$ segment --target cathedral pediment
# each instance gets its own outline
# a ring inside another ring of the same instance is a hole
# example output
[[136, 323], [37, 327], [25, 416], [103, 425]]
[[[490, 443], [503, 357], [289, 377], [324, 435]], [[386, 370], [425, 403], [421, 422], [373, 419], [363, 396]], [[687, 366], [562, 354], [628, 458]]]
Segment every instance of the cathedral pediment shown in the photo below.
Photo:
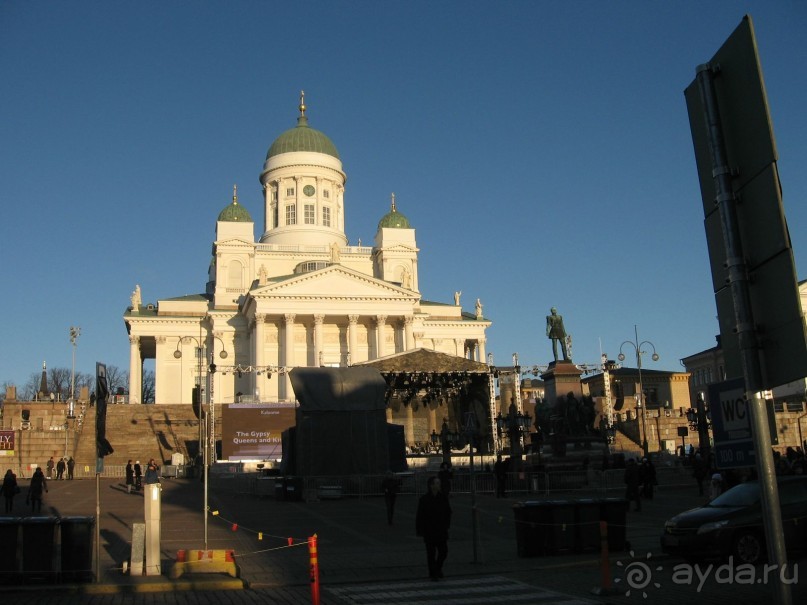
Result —
[[324, 269], [290, 277], [284, 280], [253, 289], [250, 294], [256, 299], [271, 298], [309, 298], [314, 297], [327, 299], [356, 300], [383, 299], [416, 301], [419, 297], [408, 290], [339, 265], [333, 265]]
[[247, 247], [253, 249], [255, 248], [254, 242], [250, 241], [246, 239], [234, 238], [230, 238], [225, 240], [220, 240], [215, 243], [217, 247]]

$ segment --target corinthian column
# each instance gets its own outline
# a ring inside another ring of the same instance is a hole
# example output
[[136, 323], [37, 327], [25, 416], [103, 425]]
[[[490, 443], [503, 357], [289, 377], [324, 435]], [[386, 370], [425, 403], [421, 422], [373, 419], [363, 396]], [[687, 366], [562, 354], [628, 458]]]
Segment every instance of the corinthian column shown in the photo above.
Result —
[[322, 365], [323, 359], [322, 357], [323, 353], [323, 332], [324, 314], [314, 314], [314, 365]]
[[[296, 314], [285, 314], [284, 317], [285, 324], [284, 329], [284, 365], [288, 371], [293, 367], [295, 362], [294, 357], [294, 330]], [[294, 397], [290, 377], [287, 370], [284, 382], [284, 391], [283, 395], [285, 399], [290, 400]]]
[[[255, 315], [254, 346], [254, 366], [260, 366], [264, 365], [264, 360], [265, 324], [266, 314], [261, 313]], [[263, 389], [262, 376], [253, 373], [254, 385], [254, 389], [257, 390], [260, 397], [264, 397], [265, 394]]]
[[414, 316], [405, 316], [404, 319], [404, 350], [411, 350], [415, 348], [415, 343], [413, 331], [414, 320]]
[[349, 324], [348, 325], [348, 351], [349, 365], [359, 361], [357, 354], [358, 353], [357, 346], [357, 326], [360, 315], [348, 315]]
[[140, 346], [140, 338], [136, 336], [130, 336], [130, 358], [129, 381], [129, 404], [141, 403], [142, 391], [142, 364]]
[[486, 339], [478, 339], [478, 357], [477, 361], [482, 362], [486, 362]]
[[387, 315], [378, 315], [376, 318], [376, 357], [379, 358], [385, 356], [385, 339], [384, 330], [386, 323]]

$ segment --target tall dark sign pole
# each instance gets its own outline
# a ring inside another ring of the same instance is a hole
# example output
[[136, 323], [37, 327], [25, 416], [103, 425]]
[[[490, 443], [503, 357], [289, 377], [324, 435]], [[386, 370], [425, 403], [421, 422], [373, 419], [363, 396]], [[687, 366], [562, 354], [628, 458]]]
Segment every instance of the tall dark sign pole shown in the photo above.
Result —
[[[761, 492], [762, 507], [769, 561], [782, 570], [787, 563], [780, 508], [765, 401], [761, 391], [807, 376], [807, 339], [797, 291], [793, 255], [782, 206], [776, 165], [777, 155], [751, 18], [747, 15], [709, 63], [697, 67], [696, 78], [685, 91], [704, 207], [706, 234], [728, 379], [741, 377], [744, 383]], [[789, 584], [774, 582], [778, 604], [791, 604]]]
[[96, 553], [96, 582], [100, 582], [100, 526], [101, 518], [100, 495], [100, 476], [104, 468], [104, 457], [114, 451], [106, 437], [106, 417], [109, 392], [106, 365], [97, 361], [96, 366], [96, 382], [95, 395], [96, 415], [95, 430], [97, 459], [96, 464], [96, 521], [95, 525]]

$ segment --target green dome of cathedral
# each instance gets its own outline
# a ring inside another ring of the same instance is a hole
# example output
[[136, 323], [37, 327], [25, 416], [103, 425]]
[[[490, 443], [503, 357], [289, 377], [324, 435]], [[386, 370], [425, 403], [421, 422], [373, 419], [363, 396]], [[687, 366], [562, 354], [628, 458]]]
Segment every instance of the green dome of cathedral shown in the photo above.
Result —
[[378, 228], [393, 228], [410, 229], [412, 228], [408, 219], [404, 215], [397, 211], [395, 203], [395, 195], [392, 193], [391, 210], [387, 214], [382, 217], [378, 224]]
[[298, 118], [296, 127], [290, 129], [281, 134], [272, 144], [267, 153], [266, 159], [286, 152], [313, 152], [325, 154], [340, 159], [338, 151], [332, 141], [323, 133], [308, 126], [305, 114], [304, 94], [301, 94], [301, 102], [299, 107], [301, 114]]
[[238, 204], [237, 197], [237, 190], [234, 186], [233, 198], [232, 203], [223, 209], [220, 213], [217, 220], [224, 222], [253, 222], [250, 214], [243, 206]]

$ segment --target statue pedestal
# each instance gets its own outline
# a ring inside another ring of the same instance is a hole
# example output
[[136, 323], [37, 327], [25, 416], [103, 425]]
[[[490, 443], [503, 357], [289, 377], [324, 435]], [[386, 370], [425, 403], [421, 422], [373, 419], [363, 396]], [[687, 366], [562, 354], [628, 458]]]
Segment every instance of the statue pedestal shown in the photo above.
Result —
[[571, 392], [579, 401], [582, 397], [582, 388], [580, 378], [582, 371], [569, 361], [558, 361], [550, 364], [546, 372], [540, 375], [545, 385], [545, 399], [550, 407], [554, 406], [560, 396], [564, 398]]

